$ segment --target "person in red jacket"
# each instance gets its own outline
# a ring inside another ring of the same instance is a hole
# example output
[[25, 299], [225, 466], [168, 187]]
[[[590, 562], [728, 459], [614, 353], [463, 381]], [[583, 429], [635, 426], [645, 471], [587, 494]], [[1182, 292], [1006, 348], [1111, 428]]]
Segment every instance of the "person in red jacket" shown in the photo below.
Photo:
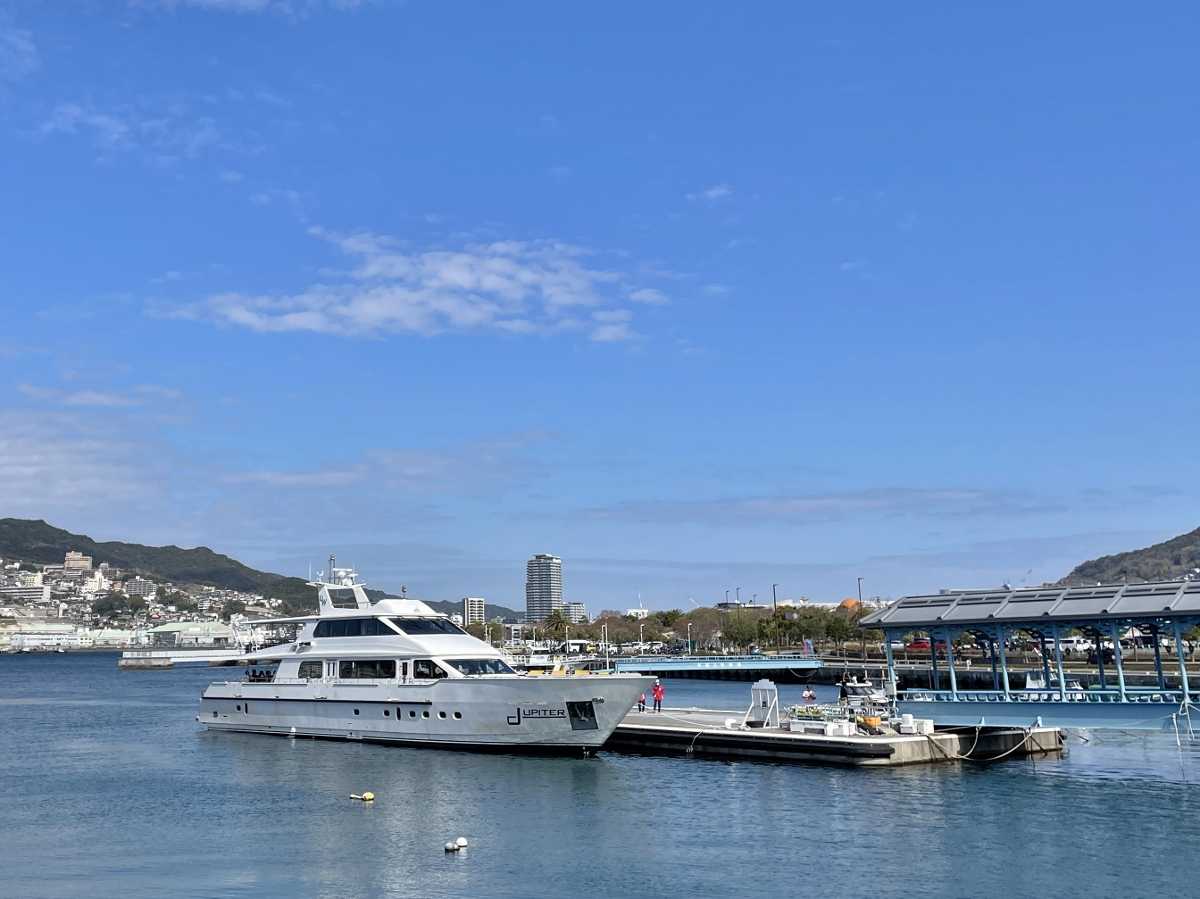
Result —
[[659, 680], [656, 679], [652, 689], [653, 705], [654, 712], [660, 712], [662, 708], [662, 703], [665, 693], [665, 689]]

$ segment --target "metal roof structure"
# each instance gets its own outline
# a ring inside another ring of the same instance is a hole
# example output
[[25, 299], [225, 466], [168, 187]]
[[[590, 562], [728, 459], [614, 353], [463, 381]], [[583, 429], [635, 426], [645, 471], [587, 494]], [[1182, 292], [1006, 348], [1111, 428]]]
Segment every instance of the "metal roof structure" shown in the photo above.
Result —
[[863, 618], [860, 627], [915, 630], [946, 629], [968, 630], [974, 627], [1005, 625], [1034, 628], [1056, 624], [1068, 624], [1074, 627], [1121, 621], [1200, 619], [1200, 581], [1173, 581], [1154, 583], [1105, 585], [1085, 587], [1052, 587], [966, 591], [904, 597], [883, 609]]

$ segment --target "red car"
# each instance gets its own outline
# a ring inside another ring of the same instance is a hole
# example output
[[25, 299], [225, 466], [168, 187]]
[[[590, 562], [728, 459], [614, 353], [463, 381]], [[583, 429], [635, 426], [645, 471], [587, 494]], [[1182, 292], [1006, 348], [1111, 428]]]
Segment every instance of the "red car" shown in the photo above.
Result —
[[[907, 652], [929, 652], [931, 647], [929, 638], [914, 638], [905, 648]], [[936, 644], [939, 651], [943, 651], [947, 648], [944, 640], [938, 640]]]

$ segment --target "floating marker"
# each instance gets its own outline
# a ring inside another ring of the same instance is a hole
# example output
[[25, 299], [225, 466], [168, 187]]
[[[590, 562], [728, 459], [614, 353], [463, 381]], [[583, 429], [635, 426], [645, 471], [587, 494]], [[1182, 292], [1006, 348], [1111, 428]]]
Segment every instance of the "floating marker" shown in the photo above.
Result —
[[461, 836], [456, 839], [455, 844], [458, 849], [465, 849], [468, 845], [468, 840], [464, 837]]
[[459, 849], [455, 841], [448, 841], [445, 845], [444, 849], [446, 853], [453, 853], [458, 851]]
[[350, 794], [350, 799], [366, 802], [373, 802], [375, 798], [374, 792], [368, 791], [360, 795], [358, 794]]

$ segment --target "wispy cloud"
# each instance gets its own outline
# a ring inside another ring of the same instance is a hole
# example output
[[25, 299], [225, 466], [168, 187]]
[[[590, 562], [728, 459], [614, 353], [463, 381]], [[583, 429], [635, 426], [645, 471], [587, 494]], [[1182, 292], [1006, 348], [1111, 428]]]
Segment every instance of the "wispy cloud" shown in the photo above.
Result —
[[478, 490], [481, 486], [494, 487], [504, 485], [533, 474], [537, 468], [525, 458], [525, 451], [553, 436], [544, 432], [530, 432], [465, 443], [460, 446], [428, 449], [403, 447], [368, 450], [351, 462], [301, 470], [263, 469], [230, 473], [223, 478], [226, 482], [284, 489], [317, 489], [339, 487], [368, 486], [372, 489], [427, 494]]
[[689, 201], [696, 202], [716, 202], [728, 198], [734, 194], [734, 190], [731, 185], [724, 183], [720, 183], [695, 192], [686, 193], [686, 197]]
[[0, 15], [0, 82], [20, 80], [36, 71], [40, 64], [40, 57], [31, 32], [5, 23]]
[[194, 159], [213, 149], [231, 149], [215, 122], [211, 117], [194, 115], [183, 106], [175, 105], [153, 112], [127, 107], [107, 109], [75, 102], [65, 102], [57, 105], [37, 128], [37, 135], [44, 137], [64, 135], [87, 137], [102, 154], [110, 154], [121, 151], [142, 151], [154, 162], [165, 164], [182, 159]]
[[27, 397], [48, 404], [71, 407], [114, 408], [130, 408], [144, 405], [154, 400], [165, 400], [172, 401], [180, 399], [183, 395], [179, 390], [158, 385], [139, 385], [124, 393], [119, 392], [91, 389], [65, 390], [56, 388], [42, 387], [26, 383], [18, 385], [18, 390]]
[[934, 488], [880, 487], [828, 493], [789, 494], [674, 501], [639, 501], [589, 509], [586, 514], [593, 519], [713, 525], [777, 524], [781, 523], [810, 524], [849, 520], [868, 516], [872, 518], [1011, 516], [1042, 514], [1062, 510], [1064, 503], [1012, 491], [981, 488]]
[[650, 305], [664, 305], [669, 303], [669, 299], [662, 291], [652, 288], [639, 288], [629, 292], [628, 297], [633, 302]]
[[353, 10], [366, 5], [370, 0], [130, 0], [130, 5], [137, 7], [155, 7], [168, 10], [187, 9], [242, 14], [265, 13], [275, 13], [287, 16], [299, 16], [325, 9], [334, 10]]
[[116, 437], [112, 431], [89, 422], [74, 413], [45, 414], [7, 411], [0, 413], [0, 455], [5, 461], [0, 467], [0, 505], [7, 514], [38, 518], [122, 505], [144, 501], [156, 494], [160, 486], [156, 468], [134, 442]]
[[233, 292], [212, 296], [199, 303], [173, 310], [175, 315], [210, 320], [263, 332], [306, 331], [345, 336], [376, 336], [394, 333], [432, 335], [455, 331], [489, 331], [514, 334], [542, 334], [578, 330], [600, 343], [628, 340], [636, 336], [624, 302], [643, 289], [631, 285], [625, 272], [592, 264], [597, 255], [578, 246], [552, 240], [473, 242], [451, 249], [412, 250], [401, 239], [369, 232], [339, 233], [315, 227], [309, 233], [331, 245], [352, 264], [348, 270], [331, 273], [327, 283], [316, 283], [298, 292], [268, 295]]

